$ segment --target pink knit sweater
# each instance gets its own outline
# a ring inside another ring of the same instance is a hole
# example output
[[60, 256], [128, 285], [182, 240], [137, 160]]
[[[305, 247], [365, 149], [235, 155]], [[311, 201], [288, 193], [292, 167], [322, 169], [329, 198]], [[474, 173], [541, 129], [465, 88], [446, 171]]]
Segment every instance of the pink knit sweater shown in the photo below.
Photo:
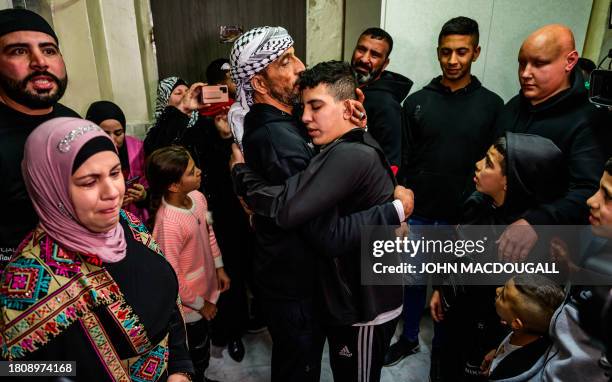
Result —
[[197, 190], [188, 194], [192, 201], [192, 209], [186, 209], [173, 206], [163, 200], [156, 216], [153, 237], [159, 244], [167, 259], [174, 269], [178, 277], [179, 287], [179, 294], [183, 305], [186, 322], [194, 322], [203, 318], [199, 311], [203, 306], [205, 301], [216, 303], [219, 297], [216, 269], [223, 266], [221, 254], [217, 244], [213, 229], [207, 219], [207, 202], [205, 196]]

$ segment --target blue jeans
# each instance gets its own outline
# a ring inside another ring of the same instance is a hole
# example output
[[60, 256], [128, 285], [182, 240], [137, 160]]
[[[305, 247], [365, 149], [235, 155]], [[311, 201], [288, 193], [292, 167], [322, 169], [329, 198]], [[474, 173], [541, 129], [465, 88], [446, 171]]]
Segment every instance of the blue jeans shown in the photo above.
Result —
[[[418, 342], [418, 337], [420, 326], [420, 322], [424, 308], [425, 308], [427, 288], [425, 280], [421, 280], [417, 285], [407, 285], [404, 287], [403, 318], [403, 331], [400, 337], [412, 342]], [[419, 239], [420, 233], [418, 226], [447, 226], [451, 224], [442, 220], [435, 220], [414, 216], [409, 219], [409, 223], [411, 227], [410, 234], [411, 238]], [[432, 342], [432, 347], [437, 347], [441, 342], [444, 336], [442, 326], [434, 322], [434, 336]]]

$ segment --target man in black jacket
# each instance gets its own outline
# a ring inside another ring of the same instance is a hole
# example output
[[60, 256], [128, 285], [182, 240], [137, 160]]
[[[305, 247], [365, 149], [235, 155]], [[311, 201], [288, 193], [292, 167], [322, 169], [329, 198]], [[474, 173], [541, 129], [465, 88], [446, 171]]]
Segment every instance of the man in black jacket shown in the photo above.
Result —
[[401, 103], [408, 94], [413, 83], [410, 79], [400, 74], [385, 70], [390, 61], [390, 56], [393, 46], [393, 39], [387, 32], [380, 28], [368, 28], [360, 35], [352, 56], [351, 65], [365, 97], [364, 105], [369, 119], [368, 130], [382, 147], [395, 173], [400, 167], [403, 137], [401, 126]]
[[21, 167], [24, 145], [28, 136], [39, 124], [56, 117], [79, 117], [77, 113], [58, 103], [67, 86], [67, 75], [64, 61], [58, 45], [58, 39], [50, 25], [39, 15], [31, 11], [23, 9], [8, 9], [0, 11], [0, 197], [3, 201], [5, 218], [0, 225], [0, 270], [19, 244], [25, 238], [26, 234], [36, 226], [38, 219], [27, 193], [23, 181]]
[[[495, 121], [503, 105], [503, 101], [499, 96], [482, 86], [479, 80], [471, 74], [471, 65], [478, 59], [480, 52], [478, 23], [468, 17], [456, 17], [446, 22], [441, 29], [438, 39], [437, 57], [443, 74], [435, 78], [426, 86], [408, 97], [403, 106], [403, 127], [407, 137], [407, 145], [402, 153], [403, 158], [400, 181], [414, 191], [417, 204], [410, 220], [410, 225], [450, 225], [459, 223], [462, 204], [472, 188], [473, 164], [482, 157], [493, 140]], [[404, 297], [403, 331], [398, 341], [390, 349], [385, 361], [385, 365], [393, 365], [406, 356], [415, 353], [419, 347], [419, 324], [426, 298], [426, 289], [424, 285], [406, 286]], [[438, 334], [434, 339], [432, 355], [436, 356], [442, 340]]]
[[[322, 321], [329, 344], [330, 361], [335, 381], [379, 380], [383, 360], [402, 308], [402, 289], [400, 285], [362, 285], [360, 277], [361, 255], [358, 238], [350, 242], [340, 241], [328, 234], [329, 224], [322, 224], [316, 218], [333, 209], [342, 217], [387, 204], [394, 198], [395, 178], [381, 148], [369, 134], [355, 125], [351, 118], [352, 109], [348, 100], [355, 98], [356, 83], [349, 65], [338, 61], [320, 63], [302, 74], [300, 81], [304, 111], [302, 119], [314, 144], [322, 148], [303, 171], [286, 180], [282, 186], [276, 185], [259, 176], [244, 165], [237, 165], [233, 172], [235, 184], [246, 190], [244, 194], [249, 205], [254, 207], [255, 213], [271, 217], [285, 229], [302, 225], [301, 231], [313, 245], [336, 250], [323, 250], [315, 256], [318, 287], [321, 291]], [[391, 215], [386, 224], [398, 225], [400, 220]]]
[[[305, 66], [294, 53], [293, 41], [283, 27], [264, 27], [249, 30], [235, 42], [231, 55], [232, 76], [237, 86], [237, 101], [230, 110], [229, 117], [235, 139], [242, 144], [246, 161], [251, 168], [272, 184], [282, 184], [288, 177], [305, 169], [315, 152], [299, 119], [299, 111], [293, 104], [299, 97], [297, 81]], [[268, 327], [273, 340], [272, 361], [272, 381], [319, 381], [323, 339], [315, 313], [313, 297], [315, 276], [315, 248], [303, 238], [297, 229], [282, 229], [269, 217], [258, 215], [253, 219], [258, 246], [254, 266], [254, 282], [267, 314]], [[320, 223], [326, 227], [325, 234], [341, 237], [334, 242], [359, 242], [359, 229], [364, 220], [370, 224], [383, 224], [387, 221], [398, 221], [399, 212], [403, 213], [402, 204], [393, 202], [381, 207], [377, 206], [352, 220], [341, 220], [337, 226], [332, 221], [338, 214], [336, 209], [331, 208], [331, 219]]]
[[523, 261], [536, 242], [538, 237], [533, 225], [586, 224], [588, 215], [586, 199], [596, 191], [604, 163], [601, 147], [596, 143], [593, 134], [594, 106], [589, 103], [580, 70], [575, 70], [578, 57], [572, 32], [567, 26], [552, 24], [533, 32], [523, 43], [518, 56], [521, 91], [505, 105], [497, 122], [497, 129], [500, 135], [506, 131], [539, 135], [550, 139], [562, 150], [567, 168], [564, 195], [553, 202], [538, 205], [531, 209], [507, 228], [500, 239], [499, 252], [505, 260]]

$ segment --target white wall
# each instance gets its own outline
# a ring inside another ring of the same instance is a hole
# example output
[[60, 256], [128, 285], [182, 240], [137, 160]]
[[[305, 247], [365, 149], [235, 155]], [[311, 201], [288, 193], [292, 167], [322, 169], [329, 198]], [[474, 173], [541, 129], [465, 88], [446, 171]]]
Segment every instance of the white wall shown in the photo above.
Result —
[[343, 54], [344, 60], [350, 62], [354, 48], [361, 33], [366, 29], [370, 27], [379, 27], [381, 18], [381, 0], [345, 0], [345, 16], [344, 39], [344, 47]]
[[307, 12], [306, 27], [307, 33], [306, 40], [306, 65], [311, 66], [324, 61], [335, 60], [340, 60], [342, 56], [343, 16], [343, 0], [307, 0]]
[[569, 26], [574, 31], [578, 52], [582, 51], [593, 0], [472, 0], [468, 1], [440, 0], [433, 2], [425, 2], [418, 0], [384, 0], [382, 4], [381, 19], [381, 27], [394, 37], [394, 48], [388, 69], [406, 75], [415, 82], [412, 91], [418, 90], [441, 72], [436, 57], [437, 37], [442, 26], [448, 19], [458, 16], [465, 16], [475, 19], [479, 24], [482, 52], [480, 58], [472, 67], [472, 71], [487, 87], [497, 93], [506, 101], [518, 93], [517, 64], [517, 54], [523, 40], [534, 30], [544, 25], [552, 23], [561, 23]]

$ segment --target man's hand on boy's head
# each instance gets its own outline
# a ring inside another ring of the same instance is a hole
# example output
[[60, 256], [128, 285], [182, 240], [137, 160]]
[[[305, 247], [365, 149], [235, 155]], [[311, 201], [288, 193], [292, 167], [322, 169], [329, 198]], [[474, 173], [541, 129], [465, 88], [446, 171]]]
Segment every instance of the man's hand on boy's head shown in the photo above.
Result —
[[355, 94], [356, 92], [357, 100], [348, 100], [351, 110], [351, 122], [355, 125], [364, 129], [367, 125], [367, 117], [365, 109], [363, 105], [365, 98], [364, 94], [360, 89], [356, 89]]
[[536, 243], [538, 239], [538, 235], [530, 224], [524, 219], [520, 219], [507, 227], [497, 241], [498, 247], [498, 256], [500, 260], [508, 262], [520, 262], [525, 260], [529, 253]]

